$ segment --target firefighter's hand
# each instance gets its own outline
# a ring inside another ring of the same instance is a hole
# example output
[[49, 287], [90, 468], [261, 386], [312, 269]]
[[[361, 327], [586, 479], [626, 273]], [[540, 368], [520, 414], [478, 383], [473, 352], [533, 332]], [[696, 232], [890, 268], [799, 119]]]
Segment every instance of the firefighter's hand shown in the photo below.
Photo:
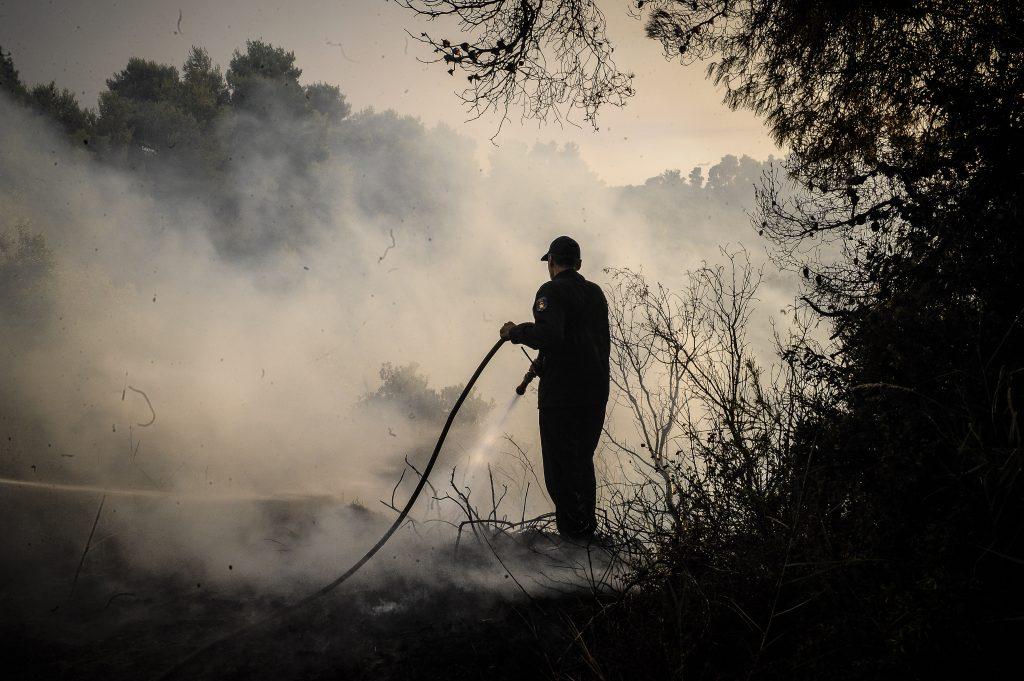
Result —
[[501, 338], [505, 340], [509, 340], [511, 330], [517, 325], [511, 321], [507, 321], [500, 329], [499, 334]]

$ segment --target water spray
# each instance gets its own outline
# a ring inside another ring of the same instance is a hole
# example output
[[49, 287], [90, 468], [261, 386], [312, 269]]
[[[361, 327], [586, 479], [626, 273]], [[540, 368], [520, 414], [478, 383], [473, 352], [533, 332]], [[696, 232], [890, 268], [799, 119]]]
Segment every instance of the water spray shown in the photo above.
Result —
[[509, 416], [519, 401], [520, 395], [518, 392], [513, 395], [500, 411], [498, 417], [491, 422], [469, 454], [467, 467], [463, 477], [463, 484], [472, 487], [476, 478], [477, 473], [486, 457], [487, 452], [491, 449], [497, 439], [504, 431], [504, 427]]

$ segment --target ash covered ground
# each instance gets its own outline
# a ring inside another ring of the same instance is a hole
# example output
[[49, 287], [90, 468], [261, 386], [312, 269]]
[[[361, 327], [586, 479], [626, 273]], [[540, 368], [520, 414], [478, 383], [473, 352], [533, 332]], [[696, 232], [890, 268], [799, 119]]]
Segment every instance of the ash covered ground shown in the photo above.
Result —
[[[290, 611], [287, 606], [322, 585], [311, 573], [286, 584], [273, 576], [295, 569], [290, 556], [316, 535], [316, 523], [339, 518], [369, 545], [387, 526], [389, 518], [354, 504], [341, 505], [335, 500], [208, 501], [204, 510], [214, 516], [226, 504], [250, 503], [266, 520], [264, 537], [251, 536], [252, 551], [218, 567], [183, 557], [142, 571], [124, 559], [131, 537], [117, 517], [175, 503], [171, 498], [141, 500], [107, 495], [94, 532], [89, 532], [99, 503], [95, 495], [56, 495], [51, 491], [30, 489], [7, 492], [0, 499], [0, 512], [9, 522], [3, 562], [0, 627], [10, 678], [138, 679], [143, 678], [389, 679], [466, 678], [524, 679], [577, 665], [571, 623], [575, 613], [591, 608], [595, 597], [588, 580], [606, 577], [600, 564], [608, 555], [596, 550], [589, 556], [557, 549], [549, 538], [507, 536], [434, 545], [416, 539], [413, 532], [400, 533], [363, 572], [312, 604]], [[82, 518], [74, 536], [68, 533], [71, 523], [49, 524], [37, 520], [53, 516], [56, 509]], [[356, 557], [348, 550], [337, 555], [338, 574]]]

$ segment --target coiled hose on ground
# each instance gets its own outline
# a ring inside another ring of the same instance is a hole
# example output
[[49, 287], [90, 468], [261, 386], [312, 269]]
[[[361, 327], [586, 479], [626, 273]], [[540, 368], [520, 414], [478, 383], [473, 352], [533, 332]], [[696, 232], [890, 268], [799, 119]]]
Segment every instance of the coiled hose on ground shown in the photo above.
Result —
[[335, 579], [316, 591], [293, 603], [280, 608], [262, 619], [247, 624], [236, 630], [197, 649], [156, 678], [162, 681], [174, 678], [192, 664], [208, 653], [250, 632], [255, 631], [286, 615], [310, 604], [336, 588], [350, 578], [360, 569], [381, 549], [404, 522], [422, 491], [437, 460], [447, 435], [460, 408], [488, 363], [506, 341], [502, 338], [490, 349], [474, 372], [451, 409], [430, 457], [413, 492], [393, 523], [378, 541], [355, 563], [347, 570]]

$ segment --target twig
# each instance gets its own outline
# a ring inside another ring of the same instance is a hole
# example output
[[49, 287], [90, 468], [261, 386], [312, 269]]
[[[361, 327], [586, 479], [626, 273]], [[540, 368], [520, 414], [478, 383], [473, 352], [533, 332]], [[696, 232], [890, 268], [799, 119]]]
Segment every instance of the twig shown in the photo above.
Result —
[[[409, 460], [407, 454], [404, 458], [406, 465], [411, 469], [419, 476], [422, 477], [421, 473]], [[436, 496], [436, 489], [431, 482], [427, 479], [426, 485], [430, 488], [432, 496]]]
[[271, 538], [264, 538], [264, 541], [275, 543], [283, 548], [277, 550], [280, 552], [290, 552], [290, 547], [286, 544], [278, 540]]
[[146, 393], [129, 385], [127, 387], [131, 390], [143, 396], [151, 412], [151, 420], [145, 423], [138, 423], [137, 425], [141, 427], [146, 427], [152, 425], [156, 419], [155, 411]]
[[136, 595], [131, 592], [117, 592], [110, 596], [104, 607], [101, 612], [109, 608], [109, 607], [114, 600], [121, 597], [133, 597]]
[[337, 47], [344, 58], [348, 61], [352, 63], [359, 63], [358, 61], [351, 58], [346, 54], [342, 44], [340, 43], [325, 40], [325, 44], [329, 46]]
[[385, 250], [378, 260], [379, 263], [383, 261], [387, 255], [389, 251], [393, 249], [396, 245], [395, 235], [394, 237], [393, 229], [389, 229], [389, 233], [391, 240], [391, 245], [387, 246]]
[[391, 495], [390, 503], [380, 500], [386, 507], [397, 512], [401, 511], [395, 504], [395, 497], [397, 490], [404, 478], [407, 469], [403, 467], [402, 474], [394, 486]]
[[101, 500], [94, 521], [78, 565], [75, 573], [69, 596], [73, 596], [81, 570], [90, 547], [106, 498], [106, 493], [101, 498]]

